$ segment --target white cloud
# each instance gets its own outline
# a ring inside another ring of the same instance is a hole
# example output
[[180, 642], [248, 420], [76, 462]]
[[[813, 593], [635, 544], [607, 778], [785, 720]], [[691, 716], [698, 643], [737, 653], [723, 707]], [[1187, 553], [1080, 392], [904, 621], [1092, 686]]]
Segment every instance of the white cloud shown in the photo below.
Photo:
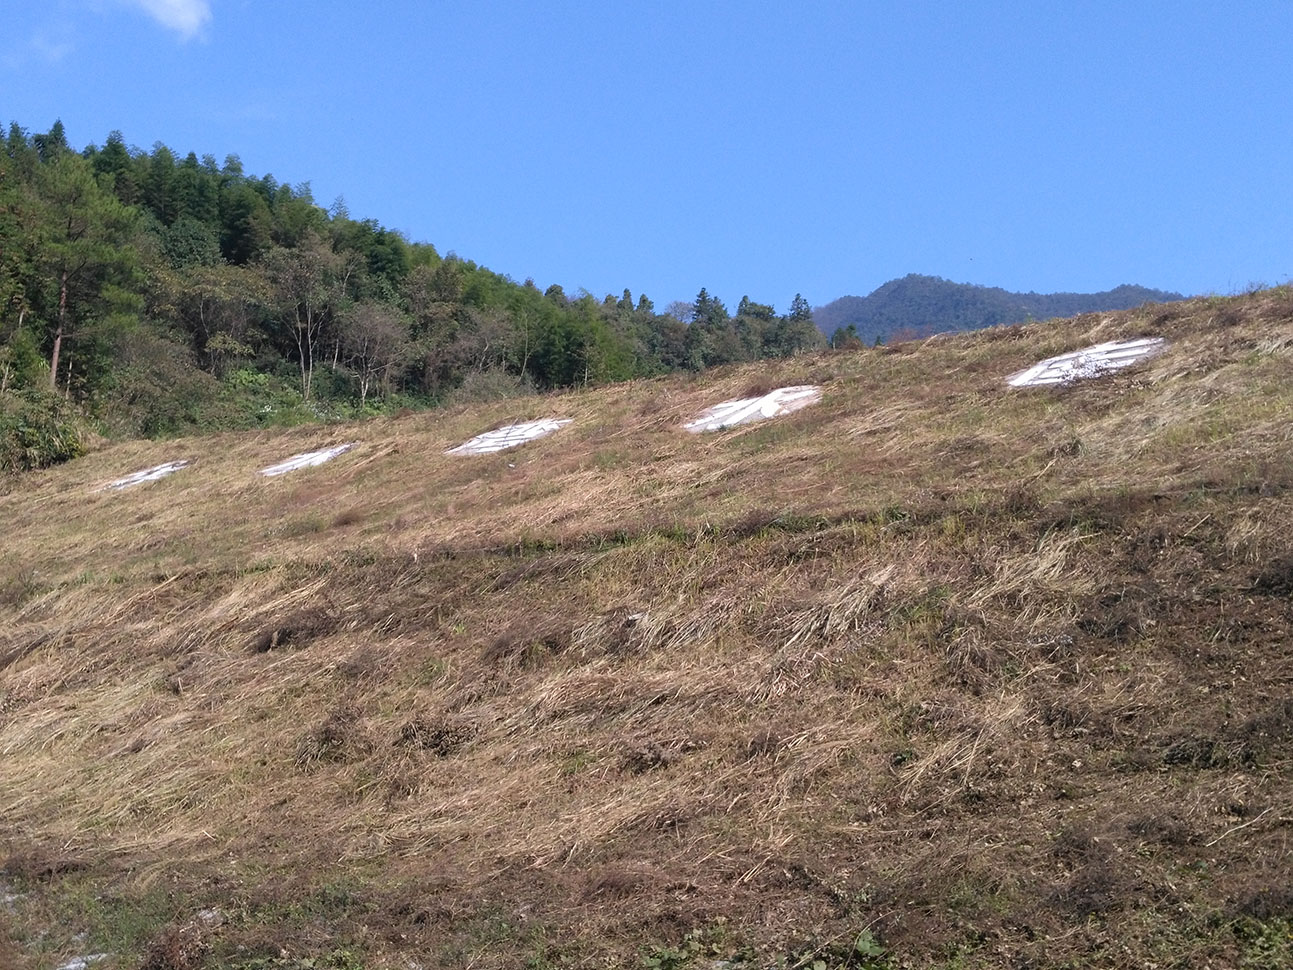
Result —
[[131, 4], [141, 9], [163, 26], [178, 32], [183, 39], [192, 39], [213, 19], [209, 0], [126, 0]]
[[30, 47], [40, 59], [48, 63], [58, 63], [74, 50], [74, 46], [70, 41], [56, 40], [42, 34], [34, 37], [30, 43]]
[[70, 31], [60, 30], [40, 30], [24, 45], [17, 45], [4, 51], [3, 57], [0, 57], [0, 65], [10, 70], [19, 70], [29, 67], [32, 63], [54, 65], [62, 61], [76, 49]]

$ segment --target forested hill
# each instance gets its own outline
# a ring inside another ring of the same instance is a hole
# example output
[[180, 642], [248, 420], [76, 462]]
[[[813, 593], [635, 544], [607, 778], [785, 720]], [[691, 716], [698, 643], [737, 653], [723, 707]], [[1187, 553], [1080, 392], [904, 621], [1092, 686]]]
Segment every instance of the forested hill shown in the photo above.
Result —
[[1184, 299], [1181, 294], [1125, 284], [1108, 291], [1087, 294], [1073, 293], [1014, 293], [995, 287], [954, 283], [938, 277], [913, 274], [886, 283], [866, 297], [844, 296], [814, 310], [814, 321], [826, 336], [840, 331], [838, 340], [855, 338], [869, 345], [898, 336], [924, 336], [940, 332], [973, 330], [1001, 324], [1072, 316], [1086, 312], [1130, 309], [1148, 302], [1168, 302]]
[[150, 151], [128, 147], [118, 131], [78, 152], [59, 123], [33, 135], [14, 122], [0, 141], [0, 471], [46, 464], [77, 451], [75, 421], [88, 418], [113, 435], [156, 435], [290, 423], [505, 396], [538, 389], [584, 386], [718, 364], [786, 356], [823, 344], [806, 299], [796, 293], [784, 313], [742, 297], [734, 312], [702, 288], [693, 303], [675, 303], [659, 314], [648, 297], [625, 290], [603, 296], [518, 281], [344, 210], [317, 205], [307, 184], [247, 174], [237, 156], [183, 155], [158, 142]]

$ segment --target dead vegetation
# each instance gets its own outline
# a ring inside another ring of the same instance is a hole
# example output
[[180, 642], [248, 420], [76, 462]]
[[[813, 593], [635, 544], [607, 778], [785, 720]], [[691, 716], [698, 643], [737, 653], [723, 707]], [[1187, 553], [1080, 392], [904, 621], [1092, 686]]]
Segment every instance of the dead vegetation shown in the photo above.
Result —
[[[13, 887], [12, 950], [36, 969], [92, 948], [133, 969], [496, 966], [855, 966], [1285, 966], [1292, 957], [1293, 599], [1287, 537], [1293, 533], [1293, 291], [1279, 290], [785, 362], [773, 378], [755, 367], [346, 428], [357, 448], [331, 464], [266, 482], [254, 470], [333, 439], [318, 429], [170, 443], [129, 442], [25, 479], [0, 500], [8, 526], [0, 608], [0, 881]], [[1165, 335], [1169, 351], [1140, 367], [1072, 387], [1010, 391], [1001, 378], [1038, 360], [1102, 340]], [[779, 421], [697, 437], [678, 427], [706, 406], [762, 387], [823, 383], [824, 401]], [[576, 419], [558, 435], [501, 455], [453, 459], [444, 449], [499, 423], [554, 414]], [[182, 453], [201, 461], [167, 480], [116, 494], [91, 493], [95, 483]]]

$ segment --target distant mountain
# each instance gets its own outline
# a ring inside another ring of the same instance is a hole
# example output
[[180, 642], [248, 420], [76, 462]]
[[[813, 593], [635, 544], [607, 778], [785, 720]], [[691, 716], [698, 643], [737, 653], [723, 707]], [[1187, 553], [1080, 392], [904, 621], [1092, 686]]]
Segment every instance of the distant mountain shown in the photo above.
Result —
[[813, 310], [815, 324], [827, 336], [852, 324], [858, 337], [868, 345], [895, 336], [926, 336], [941, 332], [979, 329], [999, 324], [1073, 316], [1084, 312], [1129, 309], [1147, 302], [1169, 302], [1184, 299], [1181, 294], [1125, 284], [1108, 291], [1088, 294], [1070, 293], [1016, 293], [993, 287], [954, 283], [938, 277], [913, 274], [885, 283], [866, 297], [845, 296]]

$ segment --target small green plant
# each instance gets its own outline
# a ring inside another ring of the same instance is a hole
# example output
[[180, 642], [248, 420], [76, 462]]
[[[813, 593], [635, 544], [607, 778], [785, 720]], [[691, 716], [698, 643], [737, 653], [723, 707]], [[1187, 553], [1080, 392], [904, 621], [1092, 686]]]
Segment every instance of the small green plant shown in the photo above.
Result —
[[835, 944], [814, 946], [798, 956], [789, 963], [789, 970], [887, 970], [891, 965], [886, 949], [881, 946], [869, 929], [862, 929], [848, 947]]
[[687, 932], [678, 946], [653, 946], [642, 958], [642, 965], [649, 970], [679, 970], [693, 965], [693, 961], [702, 961], [700, 965], [709, 966], [717, 962], [734, 963], [743, 963], [752, 955], [746, 948], [733, 948], [728, 938], [728, 928], [725, 918], [719, 918], [710, 925]]
[[596, 755], [592, 752], [581, 748], [570, 752], [564, 757], [561, 763], [561, 770], [564, 775], [575, 775], [596, 761]]
[[1277, 918], [1262, 920], [1251, 917], [1244, 917], [1233, 923], [1232, 930], [1242, 949], [1240, 966], [1248, 970], [1272, 970], [1289, 966], [1293, 958], [1293, 920], [1286, 918]]
[[688, 965], [695, 954], [689, 947], [655, 946], [643, 957], [642, 965], [649, 970], [677, 970]]
[[366, 970], [366, 964], [361, 957], [348, 949], [336, 949], [326, 954], [318, 956], [298, 957], [285, 954], [274, 957], [260, 957], [231, 965], [231, 970]]

